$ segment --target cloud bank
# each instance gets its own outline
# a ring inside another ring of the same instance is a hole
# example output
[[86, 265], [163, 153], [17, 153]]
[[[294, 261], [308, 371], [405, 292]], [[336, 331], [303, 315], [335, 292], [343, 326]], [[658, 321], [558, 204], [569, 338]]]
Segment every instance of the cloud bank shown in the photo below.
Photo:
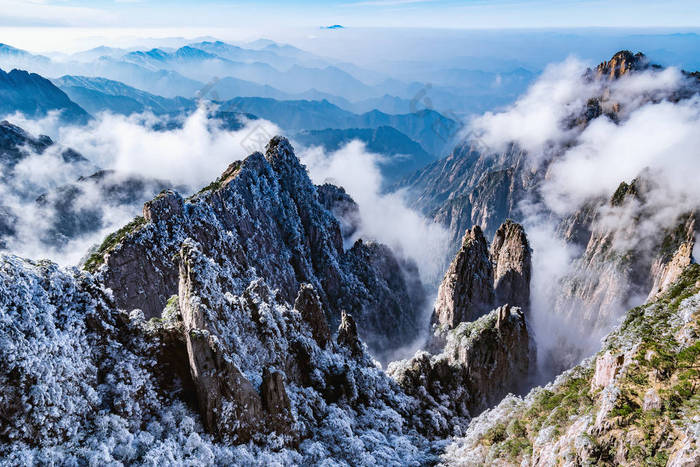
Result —
[[[25, 148], [27, 154], [0, 186], [1, 205], [11, 223], [12, 235], [4, 236], [5, 249], [21, 256], [37, 259], [47, 257], [63, 265], [76, 265], [88, 249], [141, 213], [142, 204], [166, 187], [176, 188], [187, 194], [196, 191], [218, 177], [231, 162], [242, 159], [255, 150], [262, 150], [271, 136], [279, 133], [279, 129], [270, 122], [259, 120], [242, 122], [242, 128], [236, 131], [225, 131], [218, 122], [207, 117], [210, 110], [202, 106], [183, 120], [181, 127], [158, 131], [153, 129], [160, 121], [152, 115], [119, 116], [103, 113], [86, 127], [61, 125], [55, 112], [41, 120], [29, 120], [20, 115], [13, 115], [5, 118], [35, 134], [47, 134], [59, 142], [42, 154], [36, 154]], [[72, 148], [89, 160], [78, 164], [66, 162], [60, 155], [65, 148]], [[99, 169], [112, 171], [98, 180], [89, 177]], [[37, 197], [45, 193], [45, 203], [37, 203]], [[68, 186], [75, 188], [66, 196]], [[82, 230], [80, 224], [91, 224]], [[88, 177], [80, 182], [79, 177]]]
[[[533, 196], [520, 204], [525, 226], [533, 248], [532, 321], [542, 362], [554, 358], [553, 354], [570, 349], [575, 361], [599, 348], [599, 341], [624, 314], [628, 308], [642, 302], [646, 297], [632, 296], [631, 302], [617, 301], [600, 305], [601, 310], [587, 310], [584, 304], [567, 310], [557, 309], [557, 299], [566, 286], [565, 280], [575, 273], [580, 274], [576, 261], [582, 254], [581, 246], [568, 244], [558, 238], [557, 229], [559, 221], [577, 212], [589, 203], [601, 204], [595, 226], [614, 235], [613, 249], [621, 254], [633, 250], [636, 255], [649, 258], [657, 252], [651, 250], [666, 229], [675, 227], [680, 216], [700, 209], [700, 185], [696, 184], [700, 173], [700, 96], [679, 99], [697, 86], [675, 68], [632, 73], [613, 81], [588, 78], [584, 62], [571, 58], [562, 63], [549, 66], [522, 98], [502, 112], [485, 114], [471, 121], [470, 130], [489, 151], [499, 152], [514, 144], [525, 150], [531, 165], [543, 176]], [[622, 181], [629, 183], [641, 176], [645, 179], [645, 193], [641, 200], [628, 201], [621, 206], [605, 205]], [[581, 116], [598, 104], [600, 111], [587, 123], [582, 123]], [[599, 328], [593, 330], [582, 316], [597, 316]]]

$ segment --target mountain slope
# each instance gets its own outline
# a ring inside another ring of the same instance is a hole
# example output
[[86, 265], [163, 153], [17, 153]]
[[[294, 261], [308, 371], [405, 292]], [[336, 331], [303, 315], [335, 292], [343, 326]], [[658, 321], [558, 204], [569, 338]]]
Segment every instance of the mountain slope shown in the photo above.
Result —
[[67, 123], [85, 124], [90, 118], [88, 113], [70, 99], [67, 95], [48, 80], [34, 73], [29, 73], [25, 71], [15, 69], [7, 73], [0, 69], [0, 114], [9, 114], [20, 112], [30, 117], [42, 117], [51, 111], [59, 111], [61, 120]]

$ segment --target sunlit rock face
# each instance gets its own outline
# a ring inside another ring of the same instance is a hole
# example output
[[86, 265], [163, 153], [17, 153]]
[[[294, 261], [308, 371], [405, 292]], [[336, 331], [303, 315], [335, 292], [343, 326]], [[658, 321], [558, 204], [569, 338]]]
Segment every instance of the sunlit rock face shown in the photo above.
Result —
[[497, 304], [506, 304], [519, 307], [526, 311], [529, 307], [530, 295], [530, 283], [532, 272], [532, 266], [531, 251], [525, 231], [520, 224], [507, 220], [497, 231], [491, 244], [490, 253], [494, 277], [494, 288], [495, 300]]
[[452, 262], [439, 288], [434, 310], [433, 321], [439, 325], [451, 328], [464, 321], [472, 321], [489, 311], [494, 302], [493, 277], [493, 271], [489, 255], [487, 243], [480, 228], [477, 226], [466, 232], [461, 248]]
[[633, 54], [627, 50], [618, 52], [608, 61], [603, 62], [596, 67], [596, 75], [599, 77], [605, 77], [611, 79], [616, 79], [632, 71], [647, 69], [650, 65], [647, 59], [643, 53]]
[[506, 304], [519, 307], [526, 311], [529, 306], [531, 270], [531, 250], [523, 228], [518, 224], [508, 220], [498, 228], [490, 248], [480, 228], [476, 225], [464, 235], [462, 246], [452, 262], [439, 288], [433, 315], [433, 323], [442, 328], [452, 328], [463, 322], [473, 321], [497, 306]]

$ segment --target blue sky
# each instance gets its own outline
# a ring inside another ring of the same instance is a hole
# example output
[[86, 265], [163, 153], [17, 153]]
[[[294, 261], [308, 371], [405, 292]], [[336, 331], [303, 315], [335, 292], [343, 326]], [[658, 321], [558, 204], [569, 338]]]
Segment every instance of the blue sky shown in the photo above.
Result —
[[337, 23], [352, 27], [508, 28], [573, 27], [695, 27], [700, 26], [700, 4], [697, 0], [635, 1], [569, 0], [551, 1], [527, 0], [342, 0], [281, 2], [205, 0], [201, 1], [125, 0], [0, 0], [0, 26], [9, 27], [39, 26], [106, 27], [136, 27], [140, 28], [179, 27], [215, 28], [226, 27], [314, 27]]

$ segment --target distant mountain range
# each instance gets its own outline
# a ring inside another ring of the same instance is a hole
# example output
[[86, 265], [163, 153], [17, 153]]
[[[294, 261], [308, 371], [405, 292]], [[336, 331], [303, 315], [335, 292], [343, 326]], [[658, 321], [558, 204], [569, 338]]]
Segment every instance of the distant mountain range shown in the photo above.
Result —
[[179, 97], [173, 98], [166, 98], [149, 93], [124, 84], [120, 82], [103, 78], [96, 78], [77, 76], [64, 76], [53, 81], [53, 83], [66, 93], [72, 100], [91, 113], [96, 114], [103, 111], [126, 115], [148, 111], [158, 114], [172, 113], [194, 108], [195, 106], [192, 100]]
[[435, 160], [434, 156], [430, 155], [417, 143], [401, 132], [389, 126], [381, 126], [374, 129], [340, 129], [308, 130], [297, 134], [293, 139], [304, 146], [321, 146], [327, 151], [336, 151], [353, 140], [358, 140], [364, 142], [369, 152], [391, 156], [380, 163], [382, 172], [389, 181], [395, 180], [403, 176], [427, 165]]
[[342, 109], [326, 101], [280, 101], [264, 98], [236, 98], [222, 104], [224, 108], [241, 112], [250, 113], [278, 124], [284, 129], [292, 131], [317, 130], [332, 128], [339, 129], [376, 128], [384, 126], [392, 127], [420, 144], [429, 154], [440, 155], [448, 150], [459, 128], [459, 123], [427, 108], [418, 112], [398, 115], [391, 115], [376, 110], [361, 114], [355, 114]]
[[416, 64], [405, 65], [413, 70], [410, 81], [397, 79], [386, 73], [366, 69], [350, 63], [323, 58], [289, 45], [264, 40], [238, 46], [217, 40], [192, 43], [173, 49], [167, 47], [136, 50], [101, 47], [55, 59], [0, 44], [0, 69], [22, 68], [53, 78], [66, 75], [107, 78], [167, 98], [194, 96], [203, 89], [207, 89], [221, 99], [240, 97], [265, 97], [295, 100], [300, 99], [327, 100], [351, 112], [361, 113], [376, 109], [388, 113], [404, 113], [423, 107], [464, 115], [483, 111], [509, 102], [524, 89], [534, 77], [533, 73], [523, 68], [502, 72], [465, 69], [443, 65], [441, 69], [416, 69]]
[[[221, 103], [221, 110], [253, 115], [273, 122], [291, 133], [310, 131], [295, 138], [299, 142], [322, 145], [330, 149], [337, 149], [339, 141], [348, 142], [350, 135], [368, 144], [368, 149], [385, 154], [410, 154], [417, 157], [416, 161], [433, 161], [434, 157], [442, 155], [450, 148], [458, 126], [457, 122], [431, 110], [395, 115], [375, 111], [358, 114], [343, 109], [325, 100], [318, 101], [300, 100], [281, 100], [259, 97], [239, 97]], [[196, 101], [192, 99], [161, 97], [126, 85], [120, 82], [99, 78], [64, 76], [54, 81], [68, 96], [82, 107], [94, 114], [104, 111], [127, 115], [133, 113], [148, 111], [161, 115], [189, 112], [196, 107]], [[420, 166], [409, 164], [411, 168], [416, 169], [425, 165], [421, 162]], [[381, 132], [373, 131], [381, 127], [386, 127]], [[329, 130], [323, 134], [320, 130]], [[391, 133], [387, 128], [395, 130]]]

